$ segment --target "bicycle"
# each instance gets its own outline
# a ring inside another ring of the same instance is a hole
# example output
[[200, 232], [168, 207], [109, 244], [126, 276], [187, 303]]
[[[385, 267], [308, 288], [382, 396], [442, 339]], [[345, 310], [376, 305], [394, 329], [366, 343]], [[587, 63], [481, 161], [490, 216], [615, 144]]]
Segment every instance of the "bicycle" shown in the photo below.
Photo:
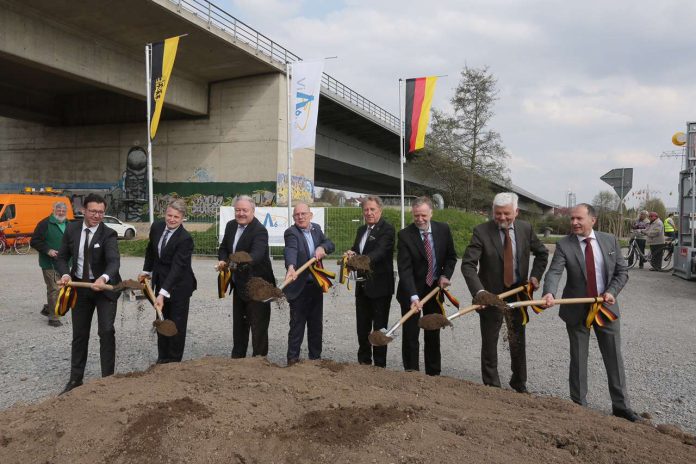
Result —
[[12, 249], [16, 254], [21, 255], [25, 255], [30, 251], [31, 247], [30, 243], [31, 239], [31, 236], [21, 235], [16, 236], [12, 238], [8, 237], [4, 232], [4, 228], [0, 228], [0, 254], [4, 254], [6, 250]]
[[[643, 254], [637, 244], [636, 238], [635, 236], [631, 238], [627, 247], [621, 247], [621, 253], [626, 262], [629, 269], [634, 267], [636, 263], [642, 260], [651, 264], [651, 254], [649, 251]], [[673, 267], [673, 253], [677, 242], [675, 239], [665, 244], [663, 257], [659, 271], [670, 271]]]

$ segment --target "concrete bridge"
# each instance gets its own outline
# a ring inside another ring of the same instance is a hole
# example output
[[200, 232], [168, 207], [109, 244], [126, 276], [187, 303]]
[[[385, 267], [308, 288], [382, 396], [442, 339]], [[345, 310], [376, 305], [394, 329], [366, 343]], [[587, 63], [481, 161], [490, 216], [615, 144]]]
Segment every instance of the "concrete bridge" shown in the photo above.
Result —
[[[145, 44], [179, 34], [189, 34], [181, 40], [153, 152], [155, 194], [195, 195], [211, 208], [233, 194], [256, 192], [262, 199], [277, 192], [281, 198], [285, 182], [287, 143], [286, 63], [301, 59], [281, 46], [205, 0], [135, 0], [74, 2], [67, 0], [0, 0], [0, 125], [0, 191], [16, 191], [26, 186], [64, 188], [73, 193], [95, 189], [125, 191], [125, 196], [144, 198], [143, 149], [146, 145]], [[314, 186], [388, 194], [399, 193], [398, 118], [330, 76], [323, 75], [316, 150], [297, 150], [294, 155], [293, 199], [309, 199]], [[406, 166], [406, 183], [437, 188], [419, 177]]]

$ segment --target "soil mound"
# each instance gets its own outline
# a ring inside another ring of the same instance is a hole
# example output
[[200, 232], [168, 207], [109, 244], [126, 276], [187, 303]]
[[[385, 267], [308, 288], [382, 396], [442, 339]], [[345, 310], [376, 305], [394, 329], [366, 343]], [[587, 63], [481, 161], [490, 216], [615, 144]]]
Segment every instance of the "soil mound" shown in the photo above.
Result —
[[694, 437], [671, 426], [654, 427], [648, 422], [636, 424], [602, 414], [559, 399], [524, 395], [449, 378], [431, 378], [418, 373], [407, 373], [329, 361], [304, 361], [289, 368], [280, 367], [260, 358], [236, 360], [217, 358], [206, 358], [178, 364], [157, 365], [142, 373], [93, 380], [67, 394], [35, 405], [19, 406], [0, 413], [0, 461], [4, 463], [134, 463], [153, 462], [194, 463], [418, 463], [504, 462], [545, 464], [563, 462], [586, 463], [691, 463], [695, 454]]

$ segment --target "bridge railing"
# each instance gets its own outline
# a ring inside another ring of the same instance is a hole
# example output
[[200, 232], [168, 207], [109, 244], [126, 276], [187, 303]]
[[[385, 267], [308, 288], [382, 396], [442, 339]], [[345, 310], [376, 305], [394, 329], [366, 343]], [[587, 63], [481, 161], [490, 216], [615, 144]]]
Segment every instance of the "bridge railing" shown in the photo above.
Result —
[[[210, 27], [214, 27], [230, 35], [233, 39], [246, 44], [281, 64], [302, 60], [301, 58], [212, 3], [206, 0], [168, 0], [180, 9], [184, 9], [208, 23]], [[327, 91], [375, 118], [394, 128], [399, 128], [399, 118], [358, 93], [344, 84], [324, 72], [322, 79], [322, 85]]]

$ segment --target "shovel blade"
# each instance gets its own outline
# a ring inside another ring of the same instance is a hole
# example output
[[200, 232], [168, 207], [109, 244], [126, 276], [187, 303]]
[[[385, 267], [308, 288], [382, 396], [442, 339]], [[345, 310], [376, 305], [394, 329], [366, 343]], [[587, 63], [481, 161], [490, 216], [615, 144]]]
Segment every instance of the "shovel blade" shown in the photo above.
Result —
[[452, 324], [444, 315], [440, 314], [429, 314], [420, 318], [418, 325], [421, 329], [426, 330], [438, 330], [445, 327], [452, 326]]
[[162, 320], [158, 319], [153, 322], [153, 325], [158, 333], [164, 336], [169, 337], [176, 335], [178, 331], [174, 322], [170, 320]]
[[373, 331], [368, 335], [368, 339], [372, 346], [385, 346], [395, 339], [394, 338], [386, 335], [386, 331], [383, 329], [379, 331]]

